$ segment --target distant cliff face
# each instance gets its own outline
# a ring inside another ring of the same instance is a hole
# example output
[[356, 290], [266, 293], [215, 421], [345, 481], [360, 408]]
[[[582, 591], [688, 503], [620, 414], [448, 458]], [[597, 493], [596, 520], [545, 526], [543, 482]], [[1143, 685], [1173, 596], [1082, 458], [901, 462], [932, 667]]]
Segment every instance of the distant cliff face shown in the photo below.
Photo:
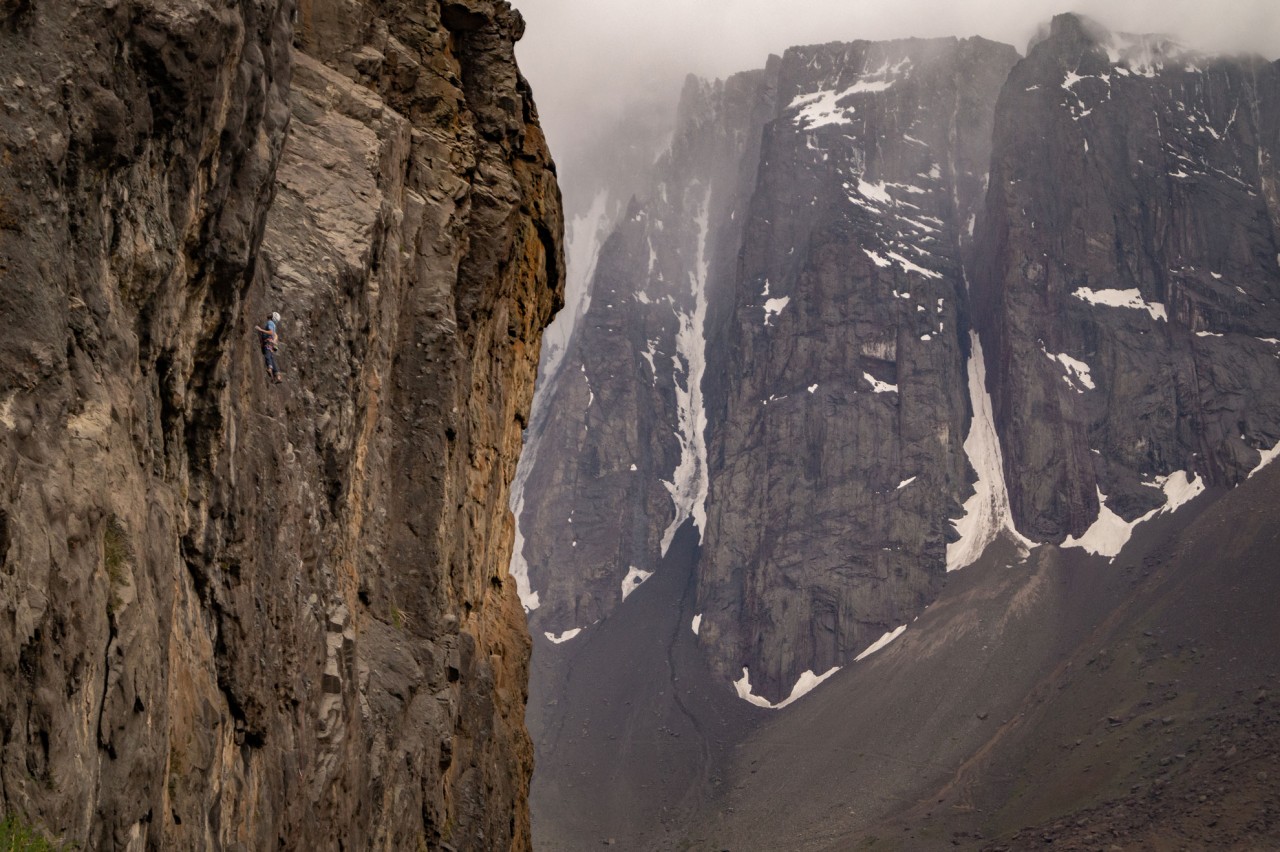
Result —
[[655, 568], [675, 527], [689, 520], [701, 536], [690, 625], [717, 676], [751, 703], [772, 706], [910, 624], [940, 592], [946, 571], [970, 566], [998, 536], [1025, 548], [1049, 543], [1114, 557], [1137, 523], [1215, 486], [1238, 485], [1280, 442], [1280, 207], [1276, 177], [1278, 65], [1257, 59], [1199, 57], [1158, 38], [1107, 33], [1077, 16], [1064, 14], [1022, 60], [1013, 49], [979, 39], [837, 44], [792, 49], [760, 71], [685, 89], [673, 146], [599, 255], [590, 300], [562, 369], [548, 384], [521, 519], [535, 633], [581, 643]]
[[[522, 724], [529, 644], [514, 584], [506, 571], [513, 531], [506, 505], [532, 389], [541, 331], [560, 301], [563, 281], [559, 195], [531, 97], [511, 52], [524, 24], [505, 2], [475, 0], [417, 5], [325, 2], [18, 4], [0, 26], [3, 168], [0, 186], [0, 377], [0, 460], [0, 731], [0, 807], [88, 848], [485, 848], [529, 848], [526, 790], [533, 756]], [[253, 328], [279, 310], [284, 383], [268, 384]]]
[[561, 365], [544, 390], [531, 442], [534, 449], [523, 484], [523, 523], [537, 535], [525, 535], [523, 557], [534, 594], [526, 598], [534, 631], [560, 636], [604, 618], [651, 573], [680, 525], [693, 516], [704, 526], [707, 473], [704, 394], [708, 346], [706, 332], [715, 253], [720, 245], [735, 253], [737, 226], [732, 220], [744, 151], [758, 146], [758, 129], [773, 106], [766, 76], [754, 71], [711, 86], [691, 78], [686, 85], [671, 146], [659, 159], [644, 199], [634, 198], [595, 259], [588, 312], [577, 322]]
[[778, 65], [778, 115], [764, 130], [754, 192], [746, 209], [732, 310], [722, 346], [723, 407], [711, 412], [711, 475], [706, 537], [698, 574], [702, 641], [719, 673], [773, 702], [784, 699], [805, 670], [820, 674], [851, 660], [881, 635], [909, 621], [936, 593], [961, 505], [972, 491], [964, 445], [969, 410], [966, 260], [972, 220], [983, 190], [995, 100], [1016, 55], [1013, 49], [983, 40], [945, 40], [820, 46], [789, 50]]
[[1107, 34], [1065, 14], [1011, 75], [997, 110], [991, 184], [979, 246], [981, 273], [975, 278], [975, 318], [991, 348], [991, 387], [1007, 466], [1013, 512], [1020, 529], [1038, 540], [1058, 542], [1084, 534], [1103, 510], [1129, 521], [1166, 503], [1161, 479], [1182, 470], [1213, 485], [1236, 485], [1258, 462], [1258, 451], [1280, 442], [1280, 345], [1273, 340], [1280, 325], [1280, 214], [1277, 190], [1279, 68], [1263, 61], [1200, 57], [1157, 37]]
[[838, 666], [922, 608], [936, 592], [961, 505], [972, 492], [963, 444], [968, 420], [968, 327], [965, 270], [985, 179], [995, 101], [1017, 53], [988, 41], [945, 39], [798, 48], [758, 70], [712, 85], [691, 81], [685, 88], [671, 151], [655, 168], [653, 184], [605, 244], [592, 283], [592, 301], [568, 352], [578, 368], [562, 370], [543, 391], [547, 425], [533, 435], [538, 449], [528, 477], [522, 522], [531, 589], [537, 594], [534, 629], [558, 639], [609, 614], [655, 567], [677, 526], [692, 518], [704, 540], [697, 585], [702, 642], [719, 674], [736, 681], [747, 668], [758, 694], [780, 701], [804, 671]]

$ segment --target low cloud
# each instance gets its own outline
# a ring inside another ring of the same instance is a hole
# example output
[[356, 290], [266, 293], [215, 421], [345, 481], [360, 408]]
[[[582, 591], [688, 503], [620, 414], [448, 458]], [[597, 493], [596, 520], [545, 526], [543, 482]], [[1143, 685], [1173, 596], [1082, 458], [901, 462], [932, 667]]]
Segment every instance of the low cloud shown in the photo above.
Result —
[[1039, 27], [1060, 11], [1079, 11], [1115, 31], [1168, 33], [1189, 46], [1212, 52], [1253, 52], [1274, 59], [1280, 55], [1280, 17], [1274, 0], [1078, 0], [1069, 6], [1043, 0], [795, 0], [579, 0], [513, 0], [527, 21], [527, 34], [517, 48], [522, 69], [532, 85], [548, 137], [566, 183], [573, 180], [572, 161], [598, 126], [615, 123], [636, 104], [666, 103], [673, 100], [687, 72], [716, 78], [763, 65], [769, 53], [780, 53], [791, 45], [866, 39], [979, 35], [1014, 45], [1022, 52]]

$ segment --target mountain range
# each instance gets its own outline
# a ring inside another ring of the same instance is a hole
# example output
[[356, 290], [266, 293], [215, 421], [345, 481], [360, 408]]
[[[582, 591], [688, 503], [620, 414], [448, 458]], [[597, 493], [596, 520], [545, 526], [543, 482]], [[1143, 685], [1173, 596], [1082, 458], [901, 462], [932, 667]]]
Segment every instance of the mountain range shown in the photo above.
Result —
[[[1058, 15], [1025, 54], [982, 38], [839, 43], [793, 48], [760, 68], [712, 83], [690, 77], [681, 93], [673, 135], [640, 188], [599, 184], [596, 211], [616, 210], [610, 225], [574, 234], [570, 255], [594, 259], [571, 330], [553, 364], [545, 362], [514, 497], [519, 530], [512, 566], [536, 641], [529, 721], [537, 751], [534, 836], [544, 849], [580, 849], [614, 838], [626, 848], [849, 849], [899, 827], [891, 848], [974, 845], [1120, 801], [1122, 777], [1145, 789], [1159, 773], [1142, 762], [1168, 743], [1198, 741], [1251, 689], [1264, 697], [1241, 707], [1251, 726], [1271, 717], [1275, 618], [1246, 606], [1223, 636], [1221, 616], [1197, 606], [1222, 574], [1242, 578], [1223, 594], [1241, 604], [1273, 587], [1268, 464], [1280, 449], [1280, 206], [1275, 156], [1280, 148], [1280, 65], [1255, 57], [1203, 56], [1162, 36], [1113, 33], [1077, 15]], [[1143, 733], [1097, 740], [1100, 758], [1013, 800], [1009, 779], [1032, 779], [1060, 755], [1037, 740], [1136, 725]], [[1127, 674], [1160, 668], [1142, 696], [1104, 676], [1088, 689], [1074, 673], [1112, 659], [1107, 642], [1123, 643]], [[1166, 659], [1200, 665], [1208, 643], [1224, 656], [1187, 699]], [[1155, 693], [1182, 695], [1187, 706], [1164, 723]], [[1242, 516], [1239, 542], [1204, 519]], [[1241, 834], [1275, 839], [1274, 815]], [[1263, 812], [1275, 815], [1275, 784], [1262, 779]], [[1058, 693], [1082, 715], [1040, 708]], [[1260, 633], [1255, 646], [1235, 633], [1246, 624]], [[922, 805], [936, 792], [946, 815]]]

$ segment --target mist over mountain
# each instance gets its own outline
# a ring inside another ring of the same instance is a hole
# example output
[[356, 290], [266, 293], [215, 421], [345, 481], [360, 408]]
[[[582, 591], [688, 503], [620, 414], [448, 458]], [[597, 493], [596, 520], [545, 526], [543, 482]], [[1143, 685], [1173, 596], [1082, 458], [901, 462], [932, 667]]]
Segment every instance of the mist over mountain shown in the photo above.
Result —
[[596, 133], [634, 113], [632, 108], [661, 97], [670, 103], [688, 72], [713, 80], [756, 66], [770, 53], [781, 55], [788, 47], [837, 41], [980, 36], [1014, 46], [1022, 53], [1056, 13], [1073, 10], [1117, 32], [1166, 33], [1177, 41], [1211, 53], [1257, 53], [1273, 59], [1280, 55], [1280, 18], [1269, 0], [1234, 0], [1228, 4], [1191, 0], [1081, 0], [1066, 7], [1048, 0], [1016, 3], [1005, 0], [959, 0], [942, 4], [933, 0], [799, 0], [783, 4], [760, 0], [658, 0], [640, 5], [588, 0], [525, 0], [518, 4], [528, 22], [528, 31], [516, 47], [522, 68], [537, 92], [540, 111], [568, 193], [577, 191], [579, 162], [590, 155]]
[[[1058, 15], [1032, 35], [1027, 52], [979, 37], [836, 42], [789, 48], [752, 72], [683, 82], [673, 135], [640, 181], [597, 185], [598, 210], [614, 210], [589, 250], [582, 309], [539, 390], [515, 493], [519, 532], [513, 565], [536, 644], [528, 721], [539, 754], [532, 795], [536, 842], [546, 849], [579, 849], [614, 840], [628, 848], [852, 849], [900, 832], [893, 848], [1025, 846], [1028, 831], [1099, 822], [1071, 842], [1155, 843], [1155, 817], [1125, 821], [1118, 813], [1167, 813], [1166, 793], [1213, 790], [1232, 744], [1276, 715], [1269, 641], [1276, 620], [1244, 601], [1274, 588], [1270, 462], [1280, 445], [1280, 214], [1275, 155], [1280, 149], [1280, 66], [1262, 57], [1195, 51], [1166, 36], [1116, 32], [1078, 15]], [[1118, 735], [1059, 779], [1043, 775], [1048, 746], [1091, 736], [1100, 722]], [[1242, 848], [1276, 841], [1276, 822], [1230, 804], [1216, 819]], [[1277, 788], [1264, 768], [1213, 796], [1274, 803]], [[1118, 652], [1139, 690], [1072, 675]], [[1235, 577], [1231, 627], [1201, 604], [1217, 573]], [[1242, 539], [1229, 547], [1216, 519], [1243, 514]], [[1266, 736], [1246, 760], [1261, 768], [1280, 751]], [[1206, 757], [1162, 773], [1167, 749]], [[1211, 817], [1201, 814], [1179, 824], [1210, 838]], [[1018, 778], [1039, 779], [1041, 794], [1019, 792]], [[1188, 554], [1223, 553], [1209, 568]]]

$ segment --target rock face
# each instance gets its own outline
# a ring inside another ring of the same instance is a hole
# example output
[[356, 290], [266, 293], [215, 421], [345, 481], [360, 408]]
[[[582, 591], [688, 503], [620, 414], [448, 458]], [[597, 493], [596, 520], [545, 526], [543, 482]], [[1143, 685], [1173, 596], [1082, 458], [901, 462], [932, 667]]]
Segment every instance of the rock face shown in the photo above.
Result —
[[1114, 557], [1137, 522], [1211, 487], [1237, 485], [1280, 440], [1280, 246], [1276, 175], [1278, 66], [1259, 59], [1199, 57], [1160, 38], [1109, 34], [1075, 15], [1064, 15], [1020, 61], [1014, 49], [978, 39], [836, 44], [797, 48], [726, 84], [686, 86], [673, 147], [604, 248], [564, 368], [549, 381], [529, 477], [521, 521], [536, 631], [560, 639], [607, 616], [657, 564], [675, 527], [691, 518], [702, 537], [695, 582], [700, 645], [718, 676], [755, 703], [777, 705], [798, 685], [852, 662], [880, 637], [910, 623], [938, 594], [946, 571], [970, 564], [1001, 534], [1026, 546], [1049, 542]]
[[984, 183], [995, 100], [1016, 55], [1013, 49], [984, 40], [944, 40], [820, 46], [787, 51], [777, 68], [779, 116], [765, 127], [755, 190], [747, 210], [732, 311], [724, 340], [723, 407], [712, 412], [710, 498], [697, 598], [704, 611], [700, 635], [717, 671], [733, 681], [747, 674], [754, 693], [774, 703], [785, 698], [805, 670], [822, 673], [848, 662], [880, 636], [913, 618], [936, 594], [961, 504], [972, 491], [963, 443], [968, 422], [966, 280], [964, 261]]
[[[152, 2], [22, 4], [0, 28], [4, 176], [0, 185], [0, 298], [7, 322], [0, 336], [0, 459], [0, 683], [0, 807], [86, 849], [529, 848], [526, 791], [533, 758], [523, 723], [529, 643], [507, 561], [513, 532], [506, 506], [532, 387], [541, 330], [560, 302], [563, 279], [559, 193], [528, 89], [511, 52], [524, 24], [506, 3]], [[267, 384], [253, 326], [280, 310], [284, 384]]]
[[968, 424], [966, 263], [985, 178], [995, 101], [1017, 53], [980, 39], [822, 45], [792, 50], [766, 67], [713, 85], [690, 80], [684, 91], [672, 151], [655, 167], [654, 184], [629, 212], [602, 251], [593, 277], [591, 306], [578, 326], [565, 369], [543, 389], [549, 425], [532, 436], [538, 452], [524, 490], [540, 494], [539, 506], [526, 500], [522, 520], [531, 587], [538, 594], [534, 629], [557, 638], [606, 616], [655, 566], [678, 526], [691, 517], [704, 536], [697, 597], [705, 612], [702, 642], [719, 674], [736, 681], [746, 666], [758, 693], [775, 702], [785, 697], [803, 672], [839, 666], [928, 604], [944, 571], [952, 520], [973, 490], [962, 445]]
[[1213, 485], [1236, 485], [1259, 461], [1258, 451], [1280, 442], [1280, 346], [1273, 341], [1280, 326], [1280, 205], [1277, 194], [1279, 66], [1261, 61], [1200, 57], [1156, 37], [1112, 35], [1065, 14], [1011, 75], [998, 105], [990, 190], [979, 245], [981, 272], [975, 282], [975, 316], [990, 350], [991, 388], [1006, 461], [1013, 514], [1021, 530], [1039, 541], [1083, 535], [1103, 510], [1129, 521], [1165, 503], [1158, 478], [1185, 470]]
[[683, 93], [671, 146], [654, 167], [654, 178], [643, 198], [634, 198], [598, 254], [590, 287], [590, 308], [576, 324], [562, 363], [543, 388], [531, 439], [532, 461], [523, 482], [523, 525], [538, 535], [524, 534], [523, 551], [532, 592], [526, 599], [533, 629], [559, 638], [567, 631], [585, 628], [607, 615], [653, 571], [680, 525], [693, 516], [702, 528], [707, 480], [704, 389], [708, 361], [706, 332], [719, 248], [736, 254], [738, 226], [731, 216], [738, 201], [744, 152], [758, 147], [758, 129], [772, 109], [772, 89], [765, 74], [753, 71], [713, 85], [690, 78]]

